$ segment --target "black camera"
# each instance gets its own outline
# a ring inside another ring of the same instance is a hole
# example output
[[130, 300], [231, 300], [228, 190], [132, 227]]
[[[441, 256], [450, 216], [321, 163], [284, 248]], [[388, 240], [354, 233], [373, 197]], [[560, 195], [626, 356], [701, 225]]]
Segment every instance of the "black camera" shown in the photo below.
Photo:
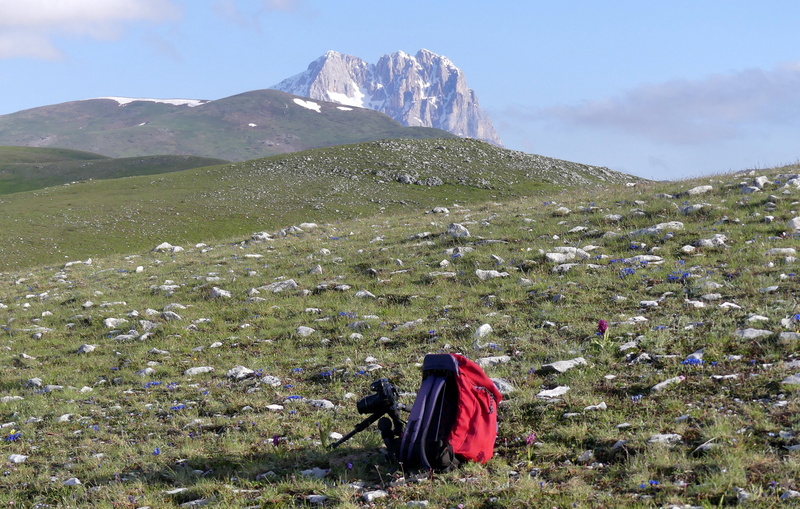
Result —
[[388, 412], [395, 406], [398, 393], [394, 385], [385, 378], [373, 381], [369, 388], [376, 394], [369, 395], [363, 398], [356, 403], [356, 407], [359, 414], [383, 414]]

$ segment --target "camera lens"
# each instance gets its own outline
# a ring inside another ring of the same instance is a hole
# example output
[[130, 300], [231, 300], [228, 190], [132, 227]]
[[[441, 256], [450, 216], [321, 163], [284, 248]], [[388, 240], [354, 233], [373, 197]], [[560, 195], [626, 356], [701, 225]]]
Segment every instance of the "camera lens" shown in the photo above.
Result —
[[384, 407], [383, 403], [383, 399], [381, 394], [373, 394], [362, 399], [358, 401], [356, 405], [358, 413], [363, 414], [375, 413], [383, 410]]

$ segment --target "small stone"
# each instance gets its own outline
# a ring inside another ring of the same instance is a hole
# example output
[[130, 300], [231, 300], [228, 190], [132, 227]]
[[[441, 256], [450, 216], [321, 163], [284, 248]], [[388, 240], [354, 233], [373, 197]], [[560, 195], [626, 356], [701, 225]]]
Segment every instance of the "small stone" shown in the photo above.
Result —
[[785, 492], [780, 496], [780, 500], [792, 500], [800, 498], [800, 491], [793, 490], [789, 490]]
[[371, 502], [377, 499], [387, 497], [388, 493], [382, 490], [374, 490], [366, 492], [362, 495], [362, 499], [366, 502]]
[[96, 345], [87, 344], [83, 344], [78, 348], [77, 353], [89, 353], [95, 350], [96, 349]]
[[228, 378], [232, 378], [238, 380], [240, 380], [248, 377], [255, 373], [254, 371], [250, 369], [240, 365], [234, 367], [227, 371], [226, 376]]
[[512, 359], [507, 354], [502, 356], [496, 356], [480, 358], [475, 361], [480, 366], [485, 368], [485, 367], [509, 362]]
[[655, 385], [651, 389], [651, 391], [658, 392], [663, 390], [669, 386], [682, 382], [686, 378], [683, 376], [678, 376], [666, 380]]
[[702, 194], [707, 193], [713, 190], [713, 186], [709, 185], [701, 185], [703, 186], [698, 186], [690, 189], [686, 191], [686, 194], [690, 195], [690, 196]]
[[315, 399], [313, 400], [308, 400], [308, 404], [314, 408], [327, 409], [331, 409], [335, 408], [335, 404], [326, 399]]
[[208, 366], [203, 366], [197, 367], [190, 368], [184, 371], [184, 376], [193, 376], [206, 373], [213, 372], [215, 368]]
[[456, 223], [452, 223], [448, 225], [446, 232], [449, 235], [455, 238], [462, 238], [471, 236], [469, 230], [464, 226], [460, 224]]
[[569, 386], [559, 386], [555, 388], [548, 390], [543, 390], [538, 393], [536, 397], [543, 399], [549, 399], [556, 398], [562, 396], [568, 392], [570, 388]]
[[330, 471], [330, 469], [323, 469], [318, 467], [314, 467], [316, 468], [301, 471], [300, 474], [305, 477], [321, 478], [327, 475]]
[[683, 437], [679, 434], [671, 433], [673, 434], [657, 434], [652, 436], [648, 438], [647, 442], [651, 444], [661, 444], [670, 445], [681, 441]]
[[501, 378], [491, 378], [495, 386], [502, 395], [507, 395], [515, 390], [514, 386], [509, 382]]
[[558, 361], [544, 365], [536, 371], [536, 373], [542, 375], [550, 373], [564, 373], [567, 371], [576, 367], [589, 364], [583, 357], [579, 357], [570, 360]]
[[210, 292], [210, 296], [212, 299], [221, 298], [232, 298], [232, 292], [216, 287], [212, 287]]
[[304, 326], [301, 326], [297, 327], [296, 332], [299, 336], [304, 337], [310, 336], [316, 332], [316, 330], [310, 327]]
[[494, 278], [506, 277], [510, 276], [508, 272], [500, 272], [496, 270], [485, 270], [477, 269], [475, 272], [476, 276], [482, 281]]
[[73, 486], [80, 485], [82, 484], [80, 480], [77, 478], [73, 477], [66, 480], [62, 483], [65, 486]]
[[773, 331], [759, 329], [749, 328], [744, 329], [739, 329], [734, 332], [734, 336], [740, 337], [744, 339], [756, 339], [773, 335]]
[[483, 324], [478, 327], [471, 337], [474, 339], [480, 339], [485, 337], [492, 333], [493, 330], [490, 324]]

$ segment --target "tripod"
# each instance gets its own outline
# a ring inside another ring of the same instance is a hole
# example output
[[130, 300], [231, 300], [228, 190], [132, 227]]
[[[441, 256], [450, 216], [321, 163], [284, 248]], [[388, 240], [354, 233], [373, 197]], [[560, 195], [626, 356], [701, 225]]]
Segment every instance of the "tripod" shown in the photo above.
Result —
[[[399, 410], [410, 411], [406, 405], [395, 402], [392, 405], [384, 407], [373, 413], [355, 426], [353, 430], [339, 440], [329, 445], [332, 450], [345, 442], [377, 421], [381, 436], [387, 448], [388, 454], [388, 459], [392, 462], [396, 462], [396, 452], [399, 451], [399, 440], [402, 435], [405, 424], [399, 416]], [[390, 417], [384, 417], [386, 413]]]

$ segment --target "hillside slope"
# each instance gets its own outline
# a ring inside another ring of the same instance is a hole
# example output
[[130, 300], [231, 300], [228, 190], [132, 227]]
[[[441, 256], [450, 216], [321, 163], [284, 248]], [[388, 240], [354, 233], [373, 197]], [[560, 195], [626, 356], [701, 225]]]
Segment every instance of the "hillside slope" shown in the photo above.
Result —
[[144, 99], [102, 98], [51, 105], [0, 116], [0, 145], [67, 148], [101, 153], [111, 157], [133, 157], [145, 155], [191, 155], [235, 161], [240, 161], [320, 147], [392, 138], [447, 138], [455, 135], [437, 129], [404, 127], [384, 114], [372, 110], [316, 101], [309, 101], [277, 90], [256, 90], [213, 101], [172, 102]]
[[600, 186], [637, 179], [611, 170], [506, 150], [475, 140], [455, 138], [434, 140], [392, 140], [325, 148], [255, 160], [160, 175], [80, 183], [7, 196], [0, 203], [0, 214], [10, 219], [0, 233], [0, 270], [25, 264], [50, 263], [97, 254], [97, 246], [103, 246], [102, 253], [119, 253], [137, 249], [166, 240], [173, 242], [201, 242], [307, 220], [326, 222], [402, 209], [511, 198], [567, 188]]
[[38, 189], [85, 180], [120, 178], [131, 176], [158, 174], [220, 164], [227, 162], [223, 160], [190, 156], [147, 156], [115, 159], [92, 153], [61, 149], [22, 147], [0, 147], [0, 195]]

